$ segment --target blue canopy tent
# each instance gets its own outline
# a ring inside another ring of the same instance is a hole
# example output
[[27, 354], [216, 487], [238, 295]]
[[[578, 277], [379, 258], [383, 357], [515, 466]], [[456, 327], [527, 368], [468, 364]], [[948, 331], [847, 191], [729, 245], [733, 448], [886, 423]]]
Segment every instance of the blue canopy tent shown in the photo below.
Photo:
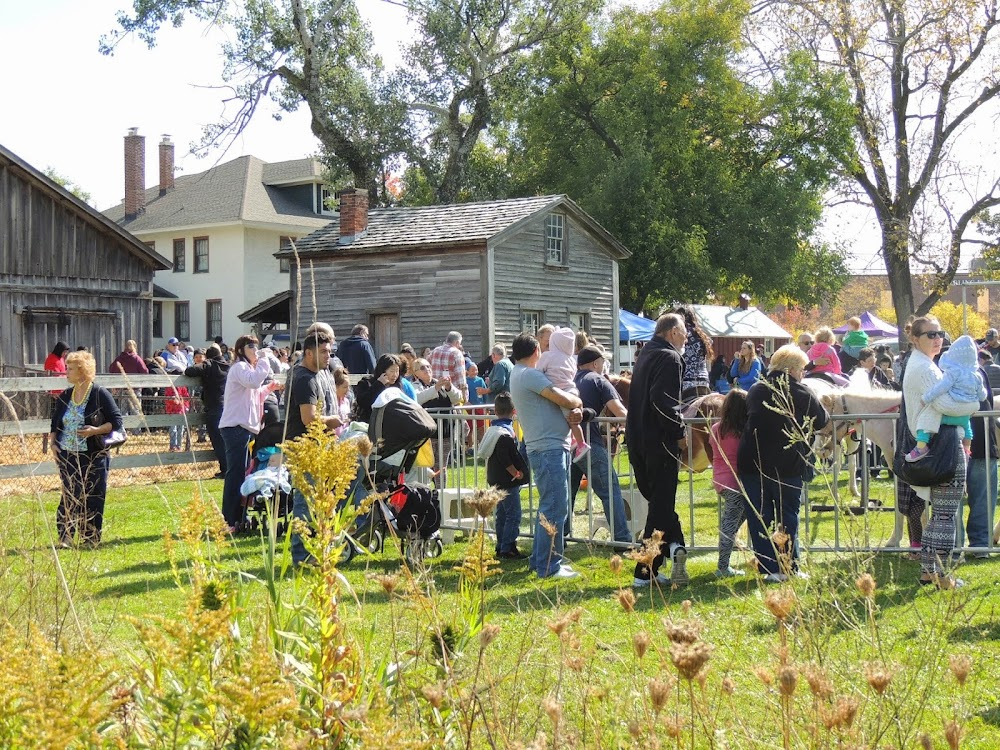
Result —
[[[882, 320], [869, 311], [864, 311], [859, 317], [862, 323], [861, 330], [872, 336], [883, 337], [894, 336], [898, 336], [899, 332], [898, 328]], [[832, 330], [837, 334], [843, 334], [849, 332], [849, 328], [846, 324]]]
[[636, 315], [626, 310], [619, 310], [619, 339], [621, 343], [626, 343], [632, 341], [649, 341], [653, 336], [655, 328], [656, 322], [652, 320]]

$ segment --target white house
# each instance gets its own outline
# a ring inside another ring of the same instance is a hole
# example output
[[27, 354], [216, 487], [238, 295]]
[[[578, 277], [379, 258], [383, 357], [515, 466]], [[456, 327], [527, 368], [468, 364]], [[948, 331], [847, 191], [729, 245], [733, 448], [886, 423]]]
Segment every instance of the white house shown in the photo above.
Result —
[[275, 259], [274, 253], [326, 224], [336, 215], [323, 208], [329, 193], [323, 183], [321, 163], [310, 158], [268, 164], [252, 156], [240, 157], [197, 174], [174, 177], [173, 145], [166, 136], [159, 145], [159, 185], [145, 189], [145, 138], [132, 129], [125, 137], [125, 201], [103, 213], [172, 262], [172, 269], [155, 273], [152, 342], [155, 349], [174, 336], [201, 347], [220, 335], [230, 345], [250, 328], [237, 315], [289, 288], [289, 261]]

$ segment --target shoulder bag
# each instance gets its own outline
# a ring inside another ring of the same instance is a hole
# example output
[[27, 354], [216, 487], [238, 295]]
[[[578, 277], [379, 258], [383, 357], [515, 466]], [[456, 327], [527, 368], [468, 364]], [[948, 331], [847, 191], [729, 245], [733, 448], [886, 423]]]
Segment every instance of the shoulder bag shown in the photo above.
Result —
[[917, 444], [908, 426], [905, 397], [901, 402], [899, 419], [897, 423], [896, 448], [893, 464], [893, 473], [902, 481], [917, 487], [931, 487], [950, 482], [955, 476], [955, 456], [958, 449], [958, 428], [946, 425], [933, 435], [928, 445], [929, 449], [928, 453], [917, 461], [909, 462], [905, 457]]

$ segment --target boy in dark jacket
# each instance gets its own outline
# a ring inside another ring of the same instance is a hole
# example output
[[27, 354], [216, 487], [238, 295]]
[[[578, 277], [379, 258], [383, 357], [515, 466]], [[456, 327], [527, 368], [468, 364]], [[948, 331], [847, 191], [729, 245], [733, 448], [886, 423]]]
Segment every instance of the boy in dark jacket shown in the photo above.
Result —
[[527, 482], [528, 468], [524, 458], [519, 451], [513, 426], [514, 408], [509, 393], [501, 393], [496, 397], [495, 404], [496, 417], [484, 435], [480, 450], [481, 455], [486, 458], [487, 482], [506, 493], [505, 497], [496, 507], [497, 557], [505, 559], [522, 559], [526, 556], [517, 549], [516, 542], [519, 532], [522, 514], [520, 496], [520, 487]]
[[220, 470], [215, 478], [224, 478], [226, 471], [225, 450], [219, 426], [223, 408], [225, 385], [230, 364], [224, 360], [220, 347], [213, 344], [206, 350], [206, 358], [203, 362], [185, 368], [185, 376], [201, 379], [202, 384], [201, 393], [205, 423], [212, 446], [218, 461]]

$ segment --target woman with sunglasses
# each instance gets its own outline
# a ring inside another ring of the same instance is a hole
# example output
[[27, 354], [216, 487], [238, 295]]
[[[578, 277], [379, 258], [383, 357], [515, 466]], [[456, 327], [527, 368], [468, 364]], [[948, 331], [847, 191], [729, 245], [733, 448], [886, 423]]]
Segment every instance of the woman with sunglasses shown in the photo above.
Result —
[[[920, 584], [936, 584], [940, 588], [951, 588], [963, 585], [962, 581], [947, 573], [945, 569], [949, 564], [956, 537], [956, 518], [965, 491], [966, 469], [966, 453], [960, 441], [955, 441], [955, 474], [952, 480], [934, 487], [913, 487], [916, 494], [931, 504], [929, 523], [922, 533], [920, 558], [921, 568]], [[908, 426], [914, 438], [918, 438], [917, 429], [922, 422], [921, 415], [928, 408], [924, 403], [924, 397], [944, 376], [935, 359], [941, 352], [945, 334], [936, 318], [926, 315], [912, 320], [909, 336], [912, 346], [903, 377], [903, 396]], [[959, 429], [954, 424], [948, 425], [945, 419], [940, 426], [941, 431]]]
[[252, 336], [240, 336], [233, 349], [234, 360], [227, 373], [223, 404], [223, 409], [219, 424], [226, 452], [226, 471], [223, 493], [223, 515], [231, 531], [238, 531], [243, 520], [243, 508], [239, 489], [246, 475], [249, 442], [263, 427], [264, 401], [273, 390], [280, 390], [281, 385], [274, 381], [264, 384], [273, 372], [267, 357], [258, 357], [258, 340]]

